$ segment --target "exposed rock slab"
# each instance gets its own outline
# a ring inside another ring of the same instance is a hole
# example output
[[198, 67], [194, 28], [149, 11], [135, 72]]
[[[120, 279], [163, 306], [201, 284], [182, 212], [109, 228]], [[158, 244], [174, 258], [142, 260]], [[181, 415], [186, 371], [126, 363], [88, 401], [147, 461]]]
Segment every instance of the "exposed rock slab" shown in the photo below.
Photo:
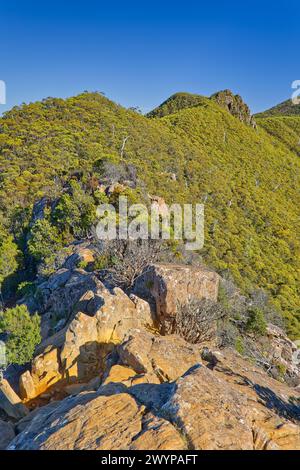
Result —
[[18, 435], [8, 448], [26, 450], [30, 449], [51, 450], [102, 450], [159, 449], [185, 449], [185, 444], [178, 431], [167, 421], [145, 412], [145, 408], [137, 403], [135, 399], [129, 395], [123, 393], [109, 396], [86, 393], [74, 398], [65, 399], [53, 409], [41, 409], [26, 427], [26, 431]]
[[22, 403], [20, 398], [14, 391], [7, 381], [5, 379], [0, 382], [0, 408], [10, 417], [16, 420], [18, 420], [25, 416], [28, 412], [27, 408]]

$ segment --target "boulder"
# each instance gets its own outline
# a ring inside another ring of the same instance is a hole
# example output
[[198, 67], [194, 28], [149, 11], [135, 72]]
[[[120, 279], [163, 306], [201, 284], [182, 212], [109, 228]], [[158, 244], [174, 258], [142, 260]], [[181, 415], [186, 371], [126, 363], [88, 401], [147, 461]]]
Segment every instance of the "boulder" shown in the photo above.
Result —
[[179, 305], [188, 303], [192, 299], [207, 299], [216, 302], [218, 297], [219, 279], [218, 274], [202, 267], [191, 266], [170, 264], [156, 264], [147, 267], [144, 274], [137, 281], [135, 287], [135, 293], [141, 297], [155, 300], [157, 318], [163, 334], [170, 334], [175, 331], [176, 323], [176, 316]]
[[182, 377], [178, 379], [174, 385], [174, 391], [161, 410], [163, 416], [180, 426], [192, 448], [204, 450], [249, 450], [253, 449], [253, 440], [252, 429], [247, 421], [248, 407], [247, 399], [220, 380], [208, 369], [203, 366], [196, 366]]
[[50, 387], [61, 380], [86, 382], [97, 375], [101, 375], [106, 370], [106, 359], [117, 343], [121, 343], [128, 330], [137, 327], [153, 327], [153, 319], [149, 304], [135, 295], [130, 298], [118, 287], [110, 291], [97, 279], [97, 289], [89, 290], [79, 299], [77, 306], [83, 310], [78, 312], [67, 326], [51, 338], [43, 342], [45, 349], [33, 360], [31, 369], [20, 376], [20, 390], [23, 399], [28, 400], [32, 399], [44, 392]]
[[102, 385], [106, 385], [112, 383], [120, 383], [128, 387], [142, 383], [154, 383], [159, 384], [160, 382], [157, 376], [153, 373], [139, 374], [134, 370], [129, 367], [117, 364], [113, 365], [105, 375]]
[[135, 298], [131, 300], [121, 289], [115, 288], [111, 293], [106, 289], [104, 285], [101, 285], [96, 292], [91, 295], [85, 306], [86, 313], [79, 312], [69, 326], [66, 332], [65, 341], [60, 354], [64, 374], [69, 378], [74, 377], [81, 380], [91, 377], [105, 370], [107, 356], [112, 350], [116, 344], [121, 343], [125, 335], [130, 328], [139, 327], [153, 326], [153, 321], [150, 307], [144, 300]]
[[13, 439], [15, 436], [15, 432], [13, 427], [11, 423], [0, 420], [0, 450], [5, 450], [9, 444]]
[[55, 313], [56, 317], [68, 317], [73, 311], [82, 295], [89, 290], [93, 290], [97, 288], [99, 281], [93, 273], [89, 273], [81, 269], [75, 269], [73, 270], [62, 268], [50, 276], [48, 280], [38, 286], [37, 295], [41, 314], [47, 311]]
[[10, 385], [7, 380], [3, 379], [0, 383], [0, 408], [10, 417], [16, 420], [18, 420], [22, 418], [28, 414], [28, 410], [22, 403], [20, 398], [14, 391]]
[[20, 395], [23, 400], [30, 400], [40, 395], [57, 382], [63, 378], [60, 372], [60, 363], [59, 352], [56, 348], [52, 348], [49, 346], [43, 353], [35, 357], [32, 362], [31, 371], [26, 371], [20, 376], [19, 383]]
[[[58, 450], [62, 449], [123, 450], [139, 449], [156, 450], [182, 450], [186, 449], [207, 450], [251, 450], [300, 449], [299, 406], [291, 404], [300, 397], [287, 385], [277, 382], [255, 366], [231, 350], [224, 350], [219, 355], [217, 350], [203, 356], [210, 361], [206, 364], [195, 364], [175, 380], [161, 382], [156, 378], [156, 382], [149, 381], [149, 372], [138, 374], [134, 368], [118, 364], [112, 366], [97, 391], [80, 393], [37, 409], [21, 420], [17, 426], [18, 434], [10, 444], [8, 449], [41, 449]], [[142, 352], [136, 362], [139, 367], [144, 364], [144, 370], [155, 369], [156, 360], [149, 364], [156, 351], [155, 347], [149, 351], [148, 363]], [[165, 354], [166, 348], [160, 349], [160, 354]], [[174, 356], [170, 355], [168, 360], [174, 362]], [[211, 361], [211, 357], [217, 357], [217, 361]], [[173, 343], [177, 341], [173, 336]]]
[[152, 334], [143, 330], [135, 329], [128, 332], [122, 343], [118, 348], [118, 352], [121, 363], [132, 368], [137, 374], [151, 374], [157, 377], [160, 382], [176, 380], [181, 375], [190, 367], [200, 361], [200, 355], [198, 349], [194, 346], [187, 343], [181, 338], [175, 335], [172, 335], [164, 337]]
[[72, 246], [72, 254], [68, 257], [64, 263], [63, 268], [70, 269], [74, 269], [82, 267], [83, 268], [87, 267], [93, 264], [95, 260], [95, 251], [89, 244], [85, 243], [80, 243]]

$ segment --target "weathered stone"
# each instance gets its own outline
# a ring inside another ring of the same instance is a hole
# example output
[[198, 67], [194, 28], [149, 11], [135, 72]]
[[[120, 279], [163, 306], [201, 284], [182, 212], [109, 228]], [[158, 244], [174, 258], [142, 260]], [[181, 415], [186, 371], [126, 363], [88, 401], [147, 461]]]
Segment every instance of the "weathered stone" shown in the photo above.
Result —
[[256, 124], [255, 120], [253, 116], [251, 116], [250, 110], [248, 106], [239, 95], [234, 95], [231, 90], [226, 90], [220, 91], [212, 95], [211, 98], [219, 104], [222, 107], [226, 109], [229, 113], [236, 117], [242, 122], [255, 128], [256, 128]]
[[67, 258], [63, 266], [64, 268], [71, 269], [75, 269], [78, 267], [85, 267], [92, 264], [95, 260], [95, 252], [91, 248], [86, 246], [86, 244], [80, 244], [78, 245], [74, 245], [73, 249], [73, 253]]
[[72, 313], [73, 313], [77, 303], [84, 293], [85, 293], [89, 290], [93, 290], [97, 288], [99, 281], [93, 273], [89, 273], [81, 269], [70, 270], [65, 268], [62, 268], [57, 271], [46, 281], [38, 286], [38, 290], [36, 295], [38, 298], [40, 310], [42, 314], [47, 311], [53, 312], [56, 317], [67, 318]]
[[238, 449], [242, 450], [253, 449], [253, 442], [252, 429], [247, 423], [247, 399], [220, 380], [209, 370], [203, 366], [197, 366], [175, 382], [174, 387], [174, 392], [166, 403], [162, 406], [161, 412], [163, 416], [180, 426], [186, 436], [187, 440], [193, 448], [204, 450], [208, 449], [213, 450], [225, 449], [230, 450]]
[[0, 408], [10, 417], [18, 420], [27, 415], [28, 411], [26, 407], [22, 403], [20, 398], [14, 391], [5, 379], [0, 382]]
[[0, 450], [5, 450], [6, 448], [13, 439], [15, 435], [14, 429], [11, 423], [0, 420]]
[[148, 304], [142, 300], [135, 297], [132, 301], [120, 288], [115, 288], [111, 294], [102, 284], [96, 292], [90, 297], [88, 302], [85, 306], [87, 313], [79, 313], [70, 324], [66, 332], [64, 344], [61, 353], [61, 360], [65, 374], [69, 377], [75, 377], [81, 380], [94, 375], [105, 369], [105, 362], [107, 354], [111, 351], [115, 344], [120, 343], [129, 329], [135, 327], [153, 325], [152, 315]]
[[106, 385], [110, 383], [122, 383], [128, 387], [134, 385], [142, 383], [154, 383], [159, 384], [160, 382], [158, 378], [154, 373], [140, 374], [136, 373], [133, 369], [118, 364], [111, 367], [111, 368], [105, 377], [103, 381], [103, 385]]
[[177, 430], [168, 422], [161, 418], [157, 418], [150, 413], [145, 413], [145, 408], [137, 403], [135, 399], [128, 394], [121, 393], [109, 396], [87, 393], [63, 400], [51, 409], [41, 409], [27, 425], [24, 432], [20, 433], [11, 443], [8, 449], [18, 449], [27, 450], [31, 449], [50, 450], [100, 450], [161, 449], [185, 449], [185, 444]]
[[33, 360], [31, 374], [27, 372], [20, 377], [20, 390], [24, 399], [31, 399], [44, 392], [55, 383], [62, 379], [81, 381], [85, 382], [91, 378], [104, 372], [106, 368], [106, 358], [116, 344], [120, 343], [129, 329], [135, 327], [153, 326], [152, 314], [148, 303], [136, 296], [128, 297], [121, 289], [116, 288], [111, 292], [99, 281], [97, 281], [97, 289], [89, 290], [79, 299], [78, 305], [86, 312], [78, 312], [68, 326], [48, 340], [43, 342], [46, 347], [45, 351]]
[[135, 292], [142, 297], [147, 298], [154, 298], [156, 306], [156, 313], [163, 334], [169, 334], [175, 332], [175, 322], [178, 306], [187, 303], [192, 299], [208, 299], [213, 301], [217, 301], [219, 282], [219, 276], [214, 272], [202, 267], [168, 264], [156, 264], [146, 268], [144, 274], [137, 281], [135, 287]]
[[118, 348], [118, 352], [122, 363], [132, 368], [139, 374], [150, 373], [155, 375], [161, 382], [175, 380], [187, 370], [191, 366], [200, 361], [200, 355], [197, 348], [187, 343], [181, 338], [175, 335], [171, 335], [165, 337], [154, 335], [144, 330], [135, 329], [128, 332], [123, 342]]
[[300, 384], [300, 350], [298, 353], [298, 348], [296, 344], [291, 341], [286, 335], [282, 329], [272, 324], [268, 324], [267, 329], [267, 334], [269, 345], [267, 359], [270, 363], [282, 367], [289, 379], [292, 380], [294, 385]]
[[31, 370], [31, 374], [28, 370], [20, 376], [19, 385], [21, 398], [25, 400], [30, 400], [41, 394], [60, 380], [61, 380], [62, 376], [60, 372], [60, 366], [59, 351], [55, 348], [48, 347], [43, 353], [33, 359]]

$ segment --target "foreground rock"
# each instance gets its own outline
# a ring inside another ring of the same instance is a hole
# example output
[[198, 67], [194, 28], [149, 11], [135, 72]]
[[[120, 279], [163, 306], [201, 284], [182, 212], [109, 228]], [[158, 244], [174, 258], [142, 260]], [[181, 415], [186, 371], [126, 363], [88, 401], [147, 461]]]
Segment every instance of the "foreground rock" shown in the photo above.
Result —
[[207, 299], [216, 302], [218, 297], [219, 279], [218, 274], [203, 267], [199, 267], [169, 264], [156, 264], [146, 268], [144, 275], [140, 277], [135, 287], [137, 294], [148, 299], [151, 298], [155, 300], [157, 319], [163, 334], [170, 334], [174, 332], [176, 328], [176, 316], [179, 305], [187, 304], [191, 299]]
[[14, 428], [13, 427], [11, 423], [0, 420], [0, 450], [5, 450], [10, 442], [12, 441], [15, 436]]
[[28, 412], [27, 408], [22, 403], [20, 398], [14, 391], [7, 381], [4, 378], [0, 383], [0, 408], [4, 411], [7, 416], [13, 418], [14, 420], [18, 420], [25, 416]]
[[[272, 391], [266, 385], [272, 386], [275, 381], [262, 374], [261, 381], [257, 371], [245, 361], [229, 350], [228, 357], [217, 354], [219, 361], [211, 371], [210, 364], [196, 364], [173, 382], [153, 383], [149, 382], [147, 373], [138, 376], [134, 370], [123, 366], [113, 366], [101, 387], [95, 392], [86, 392], [43, 407], [22, 420], [18, 428], [21, 433], [9, 444], [9, 449], [79, 449], [108, 449], [112, 450], [139, 449], [165, 450], [190, 449], [239, 449], [243, 450], [300, 449], [300, 429], [297, 424], [299, 407], [290, 404], [292, 390], [282, 384]], [[234, 355], [240, 363], [237, 372], [230, 375], [231, 369], [224, 366], [227, 360], [234, 360]], [[249, 373], [249, 378], [240, 372]], [[262, 383], [251, 381], [255, 378]], [[299, 400], [299, 394], [293, 397]]]
[[[207, 299], [204, 303], [215, 302], [217, 298], [219, 278], [216, 274], [202, 268], [172, 265], [151, 265], [136, 285], [136, 293], [155, 302], [158, 315], [154, 316], [149, 303], [134, 295], [128, 296], [119, 288], [109, 289], [93, 275], [76, 277], [78, 271], [61, 271], [57, 278], [53, 277], [51, 283], [58, 283], [57, 292], [62, 292], [66, 283], [60, 284], [60, 276], [74, 280], [72, 300], [68, 299], [71, 311], [66, 325], [54, 335], [43, 341], [30, 367], [20, 378], [20, 394], [32, 412], [26, 415], [26, 409], [16, 395], [13, 403], [5, 401], [6, 411], [17, 422], [15, 428], [17, 435], [9, 445], [10, 449], [151, 449], [155, 450], [196, 449], [240, 449], [245, 450], [300, 449], [300, 390], [271, 377], [262, 369], [229, 348], [218, 350], [215, 342], [204, 338], [197, 344], [191, 344], [173, 332], [179, 324], [178, 306], [192, 299]], [[284, 367], [289, 368], [289, 377], [295, 374], [292, 361], [297, 347], [276, 327], [268, 326], [268, 335], [273, 363], [280, 361]], [[78, 281], [80, 294], [82, 277], [86, 279], [86, 291], [78, 298], [75, 294]], [[64, 302], [64, 293], [59, 298]]]
[[124, 393], [115, 394], [108, 396], [92, 393], [87, 393], [74, 398], [65, 399], [54, 408], [41, 410], [28, 425], [25, 430], [10, 444], [9, 449], [70, 450], [130, 450], [153, 449], [157, 450], [176, 449], [185, 449], [185, 444], [179, 432], [169, 422], [146, 411], [144, 406], [138, 404], [134, 398]]

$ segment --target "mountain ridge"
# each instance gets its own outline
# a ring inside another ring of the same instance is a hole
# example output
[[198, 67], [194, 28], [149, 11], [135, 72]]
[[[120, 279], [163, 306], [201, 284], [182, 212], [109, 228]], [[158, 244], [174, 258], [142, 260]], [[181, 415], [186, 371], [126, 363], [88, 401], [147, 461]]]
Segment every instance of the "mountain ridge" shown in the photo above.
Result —
[[[29, 233], [28, 216], [34, 202], [45, 195], [53, 199], [60, 199], [71, 178], [77, 177], [83, 187], [87, 189], [89, 179], [94, 175], [101, 179], [100, 163], [107, 160], [113, 163], [124, 163], [136, 166], [139, 179], [150, 194], [158, 194], [171, 202], [184, 203], [204, 202], [206, 206], [205, 248], [201, 254], [204, 261], [222, 273], [232, 277], [245, 292], [255, 288], [263, 288], [269, 293], [275, 304], [285, 316], [290, 334], [298, 338], [300, 330], [299, 293], [299, 243], [296, 238], [299, 231], [299, 160], [295, 138], [299, 126], [296, 116], [282, 132], [279, 118], [269, 121], [259, 117], [257, 130], [246, 125], [213, 100], [201, 96], [196, 106], [183, 108], [172, 114], [166, 114], [158, 119], [148, 118], [114, 103], [98, 93], [84, 93], [66, 100], [54, 98], [14, 108], [0, 119], [0, 164], [1, 168], [0, 189], [0, 203], [3, 225], [13, 236], [23, 251], [24, 233]], [[49, 222], [51, 226], [56, 223], [51, 214]], [[195, 95], [189, 95], [193, 103]]]

